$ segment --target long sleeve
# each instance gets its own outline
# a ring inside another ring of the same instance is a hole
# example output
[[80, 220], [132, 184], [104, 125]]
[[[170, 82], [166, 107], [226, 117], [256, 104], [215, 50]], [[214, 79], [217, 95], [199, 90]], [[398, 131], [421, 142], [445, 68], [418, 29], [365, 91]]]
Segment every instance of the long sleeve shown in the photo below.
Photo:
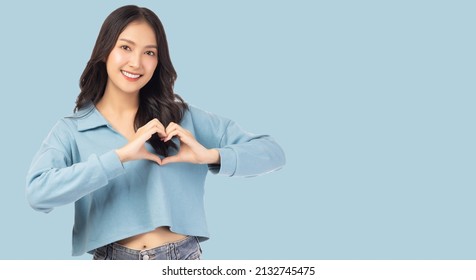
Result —
[[270, 136], [248, 133], [231, 120], [191, 107], [184, 115], [180, 125], [192, 133], [200, 144], [208, 148], [217, 148], [220, 154], [220, 164], [206, 166], [199, 164], [183, 163], [160, 165], [148, 160], [138, 160], [122, 164], [114, 150], [125, 145], [127, 140], [112, 129], [99, 112], [90, 104], [73, 115], [62, 119], [55, 125], [42, 143], [32, 162], [26, 178], [26, 195], [31, 206], [38, 211], [48, 212], [56, 207], [75, 202], [75, 212], [73, 234], [73, 255], [80, 255], [86, 252], [92, 252], [98, 247], [166, 225], [176, 232], [197, 237], [204, 241], [209, 238], [206, 222], [204, 202], [204, 188], [206, 176], [209, 172], [229, 176], [254, 176], [280, 169], [285, 164], [285, 157], [282, 149]]
[[108, 184], [109, 181], [123, 173], [123, 167], [116, 153], [112, 150], [101, 155], [93, 154], [89, 155], [86, 161], [74, 163], [73, 158], [74, 139], [72, 135], [64, 121], [60, 121], [55, 126], [43, 142], [39, 150], [33, 159], [27, 175], [26, 186], [26, 192], [27, 198], [31, 206], [36, 210], [46, 212], [50, 211], [55, 207], [71, 203], [79, 199], [85, 195]]
[[209, 170], [214, 174], [239, 177], [250, 177], [268, 173], [280, 169], [285, 163], [285, 156], [284, 152], [280, 146], [273, 138], [268, 135], [250, 133], [241, 128], [238, 124], [231, 120], [206, 112], [192, 108], [193, 120], [196, 131], [197, 139], [208, 148], [217, 148], [220, 154], [220, 164], [214, 165], [209, 165]]
[[242, 177], [246, 177], [260, 175], [274, 171], [281, 168], [285, 163], [285, 156], [283, 151], [279, 145], [268, 135], [255, 135], [245, 131], [233, 121], [229, 121], [219, 145], [218, 152], [219, 150], [221, 161], [219, 171], [211, 169], [211, 171], [222, 175]]

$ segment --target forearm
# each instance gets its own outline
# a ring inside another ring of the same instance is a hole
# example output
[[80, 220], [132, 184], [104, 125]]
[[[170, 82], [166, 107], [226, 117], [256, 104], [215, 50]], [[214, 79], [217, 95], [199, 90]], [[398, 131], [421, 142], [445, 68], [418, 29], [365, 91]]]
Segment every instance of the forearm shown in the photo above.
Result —
[[85, 195], [107, 185], [109, 181], [123, 173], [123, 167], [113, 150], [100, 156], [92, 155], [84, 162], [77, 163], [70, 166], [61, 166], [56, 162], [51, 160], [51, 153], [46, 154], [44, 158], [38, 157], [32, 165], [27, 177], [27, 197], [31, 206], [35, 209], [39, 211], [49, 212], [55, 207], [71, 203], [79, 199]]
[[286, 163], [285, 155], [281, 147], [271, 138], [267, 136], [264, 136], [259, 138], [253, 139], [248, 142], [225, 146], [225, 147], [218, 149], [221, 158], [220, 165], [213, 164], [209, 166], [212, 173], [229, 176], [246, 177], [255, 176], [268, 173], [281, 168]]

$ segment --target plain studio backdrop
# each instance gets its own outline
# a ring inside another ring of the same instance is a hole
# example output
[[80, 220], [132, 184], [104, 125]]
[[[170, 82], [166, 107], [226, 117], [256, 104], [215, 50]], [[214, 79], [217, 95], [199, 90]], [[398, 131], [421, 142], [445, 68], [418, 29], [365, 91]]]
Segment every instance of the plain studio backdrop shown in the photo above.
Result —
[[[186, 1], [18, 1], [3, 3], [0, 21], [1, 49], [1, 179], [0, 213], [2, 225], [0, 259], [78, 259], [71, 256], [71, 232], [73, 224], [73, 204], [59, 207], [48, 214], [32, 211], [25, 198], [25, 177], [32, 158], [46, 135], [58, 119], [72, 112], [79, 89], [79, 78], [89, 58], [102, 22], [116, 8], [131, 3], [150, 8], [161, 18], [167, 33], [172, 60], [178, 73], [175, 90], [189, 103], [232, 119], [251, 132], [271, 134], [286, 151], [287, 165], [277, 172], [253, 178], [231, 178], [209, 175], [206, 188], [206, 208], [211, 239], [202, 244], [205, 259], [474, 259], [476, 255], [476, 223], [475, 132], [476, 22], [474, 1]], [[78, 258], [91, 259], [90, 254]]]

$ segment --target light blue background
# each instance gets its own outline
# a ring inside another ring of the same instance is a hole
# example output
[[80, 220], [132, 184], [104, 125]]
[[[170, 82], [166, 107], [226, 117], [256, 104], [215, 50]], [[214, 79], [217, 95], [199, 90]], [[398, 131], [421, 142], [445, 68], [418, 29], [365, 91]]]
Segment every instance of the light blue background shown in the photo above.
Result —
[[2, 194], [0, 198], [1, 231], [0, 259], [70, 259], [73, 205], [60, 207], [46, 215], [30, 209], [24, 197], [25, 176], [32, 157], [54, 123], [63, 116], [71, 113], [79, 90], [78, 81], [88, 59], [103, 19], [117, 7], [131, 3], [149, 7], [159, 15], [166, 29], [173, 62], [179, 75], [175, 90], [190, 103], [233, 119], [250, 131], [271, 134], [285, 149], [288, 161], [284, 169], [268, 175], [250, 179], [209, 176], [205, 194], [211, 239], [203, 244], [205, 259], [474, 259], [476, 255], [475, 196], [475, 95], [476, 5], [470, 1], [201, 1], [11, 1], [2, 4], [0, 22], [1, 46], [1, 158]]

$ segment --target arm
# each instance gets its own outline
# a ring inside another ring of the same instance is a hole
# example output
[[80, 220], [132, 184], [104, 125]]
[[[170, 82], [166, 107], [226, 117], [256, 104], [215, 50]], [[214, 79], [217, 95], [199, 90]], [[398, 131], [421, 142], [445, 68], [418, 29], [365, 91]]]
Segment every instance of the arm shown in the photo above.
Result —
[[209, 164], [209, 170], [215, 174], [230, 176], [245, 177], [260, 175], [280, 169], [285, 163], [285, 155], [279, 144], [272, 138], [268, 135], [258, 134], [253, 134], [246, 131], [233, 121], [217, 115], [191, 107], [190, 111], [191, 115], [190, 120], [191, 125], [186, 121], [187, 125], [194, 128], [194, 132], [198, 142], [207, 148], [218, 151], [219, 155], [219, 162], [215, 164]]
[[113, 150], [101, 155], [92, 154], [84, 161], [76, 163], [72, 163], [72, 148], [74, 141], [65, 123], [60, 121], [52, 130], [43, 142], [39, 150], [33, 159], [27, 175], [26, 186], [26, 192], [27, 198], [31, 206], [36, 210], [46, 212], [50, 211], [55, 207], [67, 204], [75, 201], [87, 194], [107, 185], [109, 181], [124, 173], [123, 167], [117, 155]]
[[222, 137], [217, 148], [220, 154], [220, 165], [210, 165], [209, 168], [212, 173], [230, 176], [245, 177], [255, 176], [268, 173], [280, 169], [285, 163], [285, 155], [281, 147], [268, 135], [258, 135], [247, 132], [234, 122], [230, 120], [227, 123], [223, 131]]

